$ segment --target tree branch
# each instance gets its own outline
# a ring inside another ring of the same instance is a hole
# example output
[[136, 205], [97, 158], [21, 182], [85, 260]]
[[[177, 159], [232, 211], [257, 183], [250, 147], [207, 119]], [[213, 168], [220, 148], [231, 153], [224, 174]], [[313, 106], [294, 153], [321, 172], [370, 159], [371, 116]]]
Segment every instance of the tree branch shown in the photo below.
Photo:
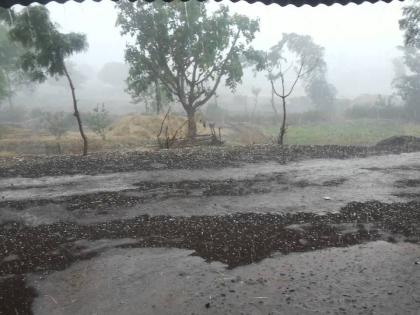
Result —
[[[208, 101], [216, 91], [220, 83], [221, 79], [225, 73], [224, 72], [224, 68], [226, 64], [226, 63], [230, 58], [233, 52], [240, 35], [240, 30], [238, 30], [235, 37], [231, 47], [226, 57], [223, 61], [220, 70], [220, 72], [213, 87], [207, 94], [204, 98], [203, 100], [196, 102], [196, 104], [192, 107], [196, 108], [200, 107]], [[206, 94], [205, 91], [204, 94]], [[198, 99], [197, 97], [196, 100]]]
[[294, 89], [296, 84], [297, 84], [298, 80], [302, 77], [302, 72], [304, 64], [303, 61], [300, 67], [296, 77], [289, 91], [284, 97], [287, 98], [289, 96], [290, 96]]

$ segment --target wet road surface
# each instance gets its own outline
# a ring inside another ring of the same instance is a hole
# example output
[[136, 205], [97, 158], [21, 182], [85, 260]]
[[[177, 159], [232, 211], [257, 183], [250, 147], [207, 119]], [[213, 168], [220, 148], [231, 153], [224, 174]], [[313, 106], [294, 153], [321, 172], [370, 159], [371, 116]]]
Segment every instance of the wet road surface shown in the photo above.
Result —
[[[81, 223], [94, 222], [133, 217], [144, 214], [181, 216], [200, 215], [221, 215], [241, 212], [278, 213], [314, 212], [319, 213], [337, 211], [349, 202], [376, 200], [383, 202], [401, 202], [420, 198], [420, 182], [416, 184], [415, 180], [420, 180], [420, 153], [405, 153], [401, 154], [342, 160], [327, 160], [323, 159], [294, 162], [285, 165], [273, 162], [258, 163], [220, 169], [140, 171], [91, 176], [87, 175], [63, 176], [35, 178], [12, 178], [0, 179], [0, 205], [3, 209], [0, 220], [22, 220], [28, 224], [35, 225], [63, 220]], [[412, 180], [414, 184], [403, 184], [408, 180]]]
[[[32, 178], [17, 177], [0, 179], [0, 219], [1, 225], [0, 288], [0, 314], [15, 310], [21, 314], [155, 314], [420, 314], [420, 209], [420, 153], [404, 153], [342, 160], [330, 159], [316, 159], [282, 164], [270, 161], [211, 169], [167, 169], [111, 173], [100, 175], [67, 175]], [[12, 305], [7, 300], [14, 296], [23, 297], [19, 305]], [[36, 243], [39, 249], [31, 251]]]

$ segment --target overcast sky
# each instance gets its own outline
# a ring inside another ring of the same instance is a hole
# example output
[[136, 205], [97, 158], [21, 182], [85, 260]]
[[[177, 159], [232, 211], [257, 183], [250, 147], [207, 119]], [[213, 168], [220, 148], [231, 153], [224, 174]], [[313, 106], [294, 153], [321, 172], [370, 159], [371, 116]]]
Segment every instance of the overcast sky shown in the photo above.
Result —
[[[311, 35], [317, 43], [325, 47], [326, 53], [326, 59], [329, 69], [329, 80], [338, 88], [339, 96], [352, 97], [362, 93], [379, 94], [391, 93], [391, 81], [393, 77], [392, 59], [400, 54], [395, 47], [402, 44], [402, 34], [398, 27], [398, 21], [401, 17], [401, 8], [403, 4], [397, 0], [389, 4], [380, 2], [375, 4], [367, 3], [360, 5], [349, 4], [345, 6], [339, 5], [328, 6], [320, 5], [314, 8], [307, 6], [297, 8], [293, 6], [281, 7], [277, 5], [266, 6], [258, 3], [251, 5], [244, 1], [235, 3], [225, 0], [221, 4], [227, 5], [234, 11], [255, 18], [260, 18], [260, 31], [254, 43], [255, 48], [267, 49], [279, 40], [283, 32], [293, 32]], [[88, 0], [80, 4], [70, 1], [63, 5], [52, 2], [47, 5], [53, 20], [59, 23], [64, 31], [86, 32], [90, 46], [88, 51], [73, 58], [75, 62], [88, 64], [98, 69], [105, 63], [111, 61], [123, 61], [124, 57], [125, 39], [121, 38], [119, 31], [115, 26], [116, 12], [114, 3], [109, 0], [104, 0], [99, 3]], [[265, 84], [262, 82], [251, 82], [253, 77], [248, 77], [242, 89], [248, 89], [252, 85]], [[219, 6], [220, 3], [211, 2], [211, 6]]]

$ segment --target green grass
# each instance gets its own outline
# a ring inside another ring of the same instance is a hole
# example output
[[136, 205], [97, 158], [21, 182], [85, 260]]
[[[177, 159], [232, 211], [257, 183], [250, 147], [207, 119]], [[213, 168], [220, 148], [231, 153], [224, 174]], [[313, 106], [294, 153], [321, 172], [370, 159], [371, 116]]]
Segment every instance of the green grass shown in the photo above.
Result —
[[[360, 120], [356, 121], [344, 121], [340, 123], [309, 124], [300, 126], [289, 126], [286, 133], [285, 142], [288, 144], [300, 144], [304, 145], [315, 144], [331, 144], [354, 145], [364, 145], [373, 144], [383, 139], [397, 135], [405, 135], [420, 136], [420, 124], [404, 123], [400, 123], [389, 121]], [[265, 129], [265, 132], [271, 135], [276, 135], [278, 131], [278, 127], [271, 126]]]

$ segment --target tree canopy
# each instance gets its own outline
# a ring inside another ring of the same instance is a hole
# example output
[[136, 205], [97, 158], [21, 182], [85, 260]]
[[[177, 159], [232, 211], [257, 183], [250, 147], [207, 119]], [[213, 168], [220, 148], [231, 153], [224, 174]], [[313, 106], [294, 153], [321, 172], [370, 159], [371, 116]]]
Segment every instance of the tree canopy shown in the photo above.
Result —
[[402, 12], [403, 18], [399, 22], [400, 29], [404, 31], [404, 45], [411, 47], [420, 48], [420, 3], [417, 1], [411, 1], [410, 4], [403, 7]]
[[122, 1], [116, 6], [120, 9], [117, 21], [123, 35], [129, 35], [134, 39], [134, 43], [127, 45], [125, 57], [130, 66], [128, 82], [128, 89], [136, 96], [146, 91], [149, 86], [158, 80], [182, 105], [188, 114], [189, 122], [189, 137], [195, 137], [196, 127], [194, 116], [197, 109], [212, 98], [223, 79], [226, 86], [233, 90], [241, 80], [243, 73], [241, 57], [255, 37], [255, 33], [259, 30], [259, 22], [237, 14], [230, 14], [228, 7], [222, 6], [213, 12], [208, 11], [205, 3], [196, 1], [164, 3], [156, 1], [152, 3]]
[[9, 33], [11, 39], [22, 44], [27, 50], [21, 57], [21, 65], [23, 70], [29, 74], [32, 80], [42, 82], [46, 80], [48, 76], [61, 76], [65, 75], [65, 59], [77, 52], [83, 51], [87, 49], [87, 43], [85, 34], [73, 33], [66, 34], [59, 32], [57, 24], [53, 23], [50, 19], [48, 10], [43, 6], [34, 6], [26, 9], [16, 15]]

